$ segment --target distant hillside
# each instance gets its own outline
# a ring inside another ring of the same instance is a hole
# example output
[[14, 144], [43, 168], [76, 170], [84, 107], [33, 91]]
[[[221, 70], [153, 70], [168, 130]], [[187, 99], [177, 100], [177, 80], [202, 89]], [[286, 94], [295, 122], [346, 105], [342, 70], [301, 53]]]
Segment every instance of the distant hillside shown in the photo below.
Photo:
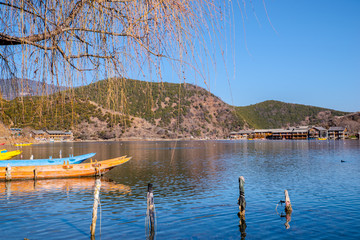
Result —
[[67, 91], [54, 94], [49, 97], [26, 97], [9, 101], [1, 101], [1, 108], [0, 121], [9, 126], [34, 128], [61, 129], [72, 129], [77, 139], [148, 139], [207, 138], [211, 139], [228, 137], [230, 132], [246, 128], [277, 128], [289, 126], [308, 125], [316, 124], [327, 127], [346, 123], [350, 131], [357, 126], [350, 117], [340, 122], [336, 119], [348, 113], [323, 108], [273, 101], [268, 101], [244, 107], [238, 107], [230, 106], [214, 95], [202, 88], [191, 84], [157, 83], [126, 79], [108, 79], [74, 89], [71, 93]]
[[48, 84], [43, 82], [34, 81], [34, 80], [14, 78], [15, 79], [0, 79], [0, 87], [2, 98], [7, 100], [11, 100], [17, 97], [26, 96], [36, 96], [53, 94], [54, 93], [65, 90], [67, 88], [60, 86], [56, 86], [52, 84]]
[[[83, 101], [76, 99], [70, 99], [62, 94], [54, 95], [50, 98], [42, 96], [24, 97], [23, 102], [18, 98], [10, 101], [2, 100], [1, 102], [0, 121], [9, 127], [15, 127], [35, 129], [41, 129], [45, 128], [51, 130], [61, 129], [64, 130], [74, 130], [78, 138], [83, 139], [90, 139], [92, 136], [95, 140], [100, 138], [105, 139], [116, 138], [115, 133], [123, 133], [127, 127], [131, 126], [131, 122], [127, 116], [122, 115], [108, 111], [97, 106], [88, 101]], [[86, 129], [86, 125], [92, 124], [96, 127], [92, 129]]]
[[[164, 130], [159, 130], [161, 137], [198, 137], [202, 138], [207, 137], [211, 138], [227, 136], [231, 130], [242, 128], [243, 123], [235, 114], [233, 107], [225, 103], [215, 96], [204, 89], [191, 84], [155, 83], [125, 79], [109, 79], [101, 81], [82, 87], [76, 89], [75, 94], [82, 99], [88, 99], [98, 104], [104, 108], [110, 108], [125, 114], [146, 120], [146, 121], [151, 124]], [[120, 92], [111, 92], [115, 85]], [[165, 131], [167, 134], [161, 134]]]
[[338, 126], [345, 127], [351, 131], [349, 132], [356, 133], [360, 133], [360, 112], [356, 112], [354, 113], [350, 113], [343, 116], [337, 116], [328, 120], [329, 121], [325, 121], [321, 124], [327, 127]]
[[285, 103], [279, 101], [269, 100], [256, 104], [248, 106], [242, 107], [236, 107], [236, 113], [246, 124], [247, 128], [279, 128], [288, 126], [307, 125], [314, 125], [318, 124], [323, 123], [323, 120], [327, 120], [335, 116], [339, 116], [347, 114], [346, 112], [337, 111], [329, 109], [317, 107], [298, 104]]

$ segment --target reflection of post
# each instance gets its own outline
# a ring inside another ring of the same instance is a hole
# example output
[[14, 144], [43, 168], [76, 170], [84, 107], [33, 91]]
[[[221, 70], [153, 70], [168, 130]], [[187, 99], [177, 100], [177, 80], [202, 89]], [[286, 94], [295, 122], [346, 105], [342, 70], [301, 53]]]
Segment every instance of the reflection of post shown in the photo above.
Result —
[[292, 209], [291, 203], [288, 192], [287, 190], [284, 191], [285, 195], [285, 207], [286, 219], [286, 223], [284, 224], [287, 230], [288, 228], [289, 230], [290, 226], [289, 222], [291, 221], [291, 217]]
[[288, 229], [290, 228], [290, 226], [289, 222], [291, 222], [291, 211], [290, 213], [286, 213], [286, 223], [284, 224], [287, 230]]
[[91, 232], [91, 236], [94, 236], [95, 234], [96, 223], [97, 217], [97, 211], [98, 205], [100, 201], [99, 195], [100, 191], [101, 183], [100, 178], [97, 178], [95, 182], [94, 199], [93, 209], [92, 218], [92, 223], [90, 228]]
[[11, 167], [9, 163], [6, 168], [6, 178], [5, 176], [6, 181], [11, 181]]
[[245, 198], [244, 187], [245, 181], [243, 176], [240, 176], [239, 179], [239, 196], [238, 200], [239, 210], [239, 215], [242, 220], [245, 220], [245, 213], [246, 203]]
[[245, 220], [245, 219], [240, 218], [239, 224], [239, 228], [241, 235], [241, 239], [244, 240], [246, 236], [246, 232], [245, 231], [247, 227]]
[[147, 199], [147, 226], [146, 226], [148, 234], [147, 239], [154, 239], [155, 233], [155, 212], [154, 199], [152, 185], [151, 183], [148, 184]]
[[11, 195], [11, 181], [6, 181], [5, 184], [6, 193], [7, 197], [10, 197]]

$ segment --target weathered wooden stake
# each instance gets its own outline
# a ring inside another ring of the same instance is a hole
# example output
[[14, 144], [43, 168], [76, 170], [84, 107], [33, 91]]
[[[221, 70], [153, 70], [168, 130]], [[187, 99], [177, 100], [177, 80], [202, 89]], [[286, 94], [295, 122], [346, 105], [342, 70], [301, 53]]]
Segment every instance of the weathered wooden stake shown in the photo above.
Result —
[[37, 180], [37, 175], [38, 171], [36, 167], [34, 169], [34, 180]]
[[152, 184], [150, 183], [148, 184], [147, 199], [147, 222], [148, 226], [147, 227], [149, 231], [149, 234], [148, 239], [154, 239], [155, 233], [155, 212], [154, 197], [153, 193]]
[[245, 180], [243, 176], [240, 176], [239, 179], [239, 196], [238, 200], [239, 210], [239, 214], [240, 218], [244, 220], [245, 218], [245, 212], [246, 204], [244, 188]]
[[97, 218], [97, 213], [98, 205], [100, 201], [99, 194], [100, 192], [101, 182], [100, 178], [97, 178], [95, 182], [94, 196], [94, 200], [92, 216], [92, 223], [90, 228], [91, 234], [91, 236], [93, 236], [95, 235], [95, 231]]
[[287, 190], [284, 191], [285, 195], [285, 213], [287, 214], [292, 212], [292, 208], [291, 203], [288, 192]]

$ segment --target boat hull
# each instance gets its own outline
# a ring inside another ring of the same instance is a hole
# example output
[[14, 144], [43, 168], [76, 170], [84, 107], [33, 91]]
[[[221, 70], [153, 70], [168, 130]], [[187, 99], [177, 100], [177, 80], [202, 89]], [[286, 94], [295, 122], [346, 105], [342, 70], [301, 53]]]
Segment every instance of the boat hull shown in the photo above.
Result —
[[77, 164], [82, 162], [94, 156], [96, 154], [94, 153], [90, 153], [84, 155], [74, 156], [66, 158], [54, 158], [44, 159], [14, 160], [4, 160], [0, 161], [0, 167], [7, 167], [9, 164], [11, 167], [20, 166], [29, 166], [50, 165], [59, 165], [67, 162], [70, 164]]
[[65, 178], [78, 177], [92, 176], [101, 175], [111, 170], [111, 169], [128, 161], [132, 158], [124, 156], [116, 158], [99, 162], [95, 162], [76, 164], [49, 165], [39, 166], [27, 166], [9, 167], [11, 168], [4, 167], [0, 167], [0, 180], [10, 180], [33, 179]]
[[14, 146], [21, 146], [19, 147], [25, 146], [29, 146], [33, 144], [34, 143], [27, 143], [25, 144], [14, 144]]
[[3, 160], [7, 160], [12, 158], [22, 153], [22, 151], [18, 150], [8, 152], [7, 150], [2, 150], [2, 152], [0, 154], [0, 158], [1, 162]]

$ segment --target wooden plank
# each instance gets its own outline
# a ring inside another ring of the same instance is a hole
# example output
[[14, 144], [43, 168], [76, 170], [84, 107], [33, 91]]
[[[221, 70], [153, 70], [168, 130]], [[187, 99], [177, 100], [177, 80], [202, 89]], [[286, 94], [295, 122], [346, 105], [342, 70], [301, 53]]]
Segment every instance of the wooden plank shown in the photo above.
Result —
[[[123, 156], [123, 157], [116, 158], [95, 163], [69, 164], [55, 165], [33, 166], [11, 167], [11, 179], [34, 179], [34, 171], [36, 167], [36, 179], [53, 178], [61, 178], [90, 176], [94, 176], [97, 174], [103, 174], [107, 172], [113, 168], [126, 162], [130, 160], [130, 157]], [[0, 180], [5, 180], [7, 175], [6, 174], [6, 167], [0, 167]]]

